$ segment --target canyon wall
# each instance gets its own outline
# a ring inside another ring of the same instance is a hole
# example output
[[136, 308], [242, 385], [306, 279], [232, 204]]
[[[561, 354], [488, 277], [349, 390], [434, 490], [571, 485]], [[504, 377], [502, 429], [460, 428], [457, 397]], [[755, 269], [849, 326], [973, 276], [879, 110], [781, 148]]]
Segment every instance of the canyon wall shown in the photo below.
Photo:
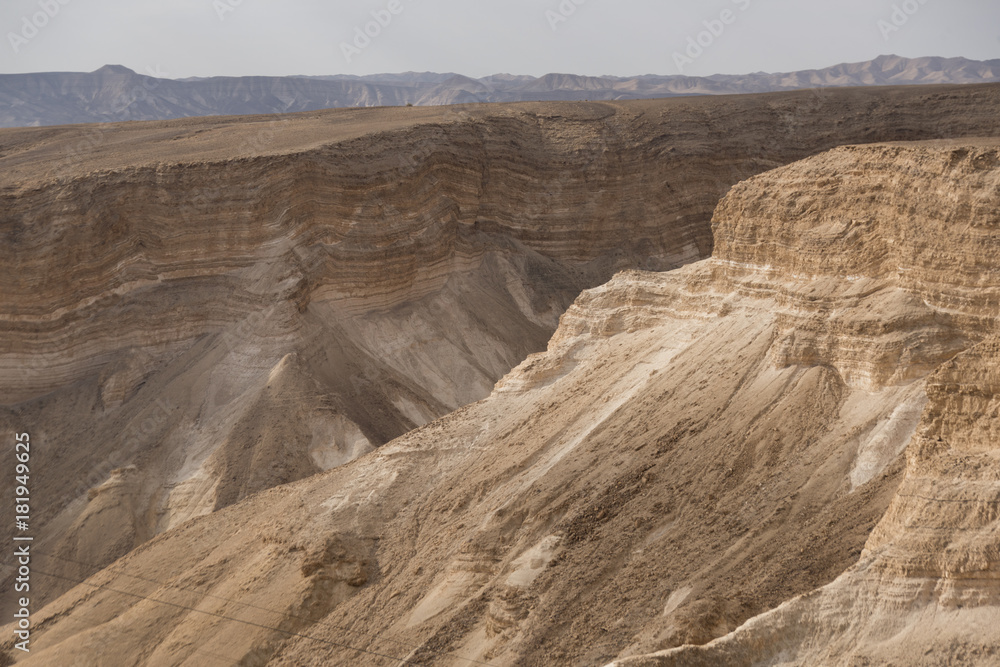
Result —
[[[1, 132], [0, 258], [9, 269], [0, 276], [0, 426], [31, 433], [36, 444], [34, 528], [41, 548], [62, 558], [68, 576], [79, 577], [188, 519], [229, 506], [257, 492], [339, 466], [434, 418], [486, 397], [497, 380], [547, 341], [573, 298], [623, 269], [669, 270], [706, 257], [712, 251], [710, 212], [729, 187], [742, 179], [844, 142], [996, 134], [996, 86], [821, 91], [729, 98], [606, 103], [475, 106], [434, 109], [357, 109], [293, 115], [10, 130]], [[41, 600], [66, 591], [68, 582], [51, 581]]]
[[[211, 657], [249, 664], [381, 664], [387, 659], [433, 664], [848, 664], [906, 654], [917, 665], [960, 659], [985, 666], [995, 660], [996, 454], [991, 444], [998, 308], [996, 211], [1000, 200], [1000, 142], [971, 140], [844, 147], [747, 179], [731, 190], [715, 210], [713, 257], [662, 273], [627, 270], [576, 298], [543, 352], [532, 354], [499, 382], [491, 395], [322, 474], [263, 492], [160, 533], [109, 567], [72, 570], [72, 557], [41, 547], [38, 566], [55, 582], [89, 578], [38, 613], [37, 653], [17, 664], [53, 664], [84, 655], [89, 664], [202, 664]], [[280, 395], [306, 391], [297, 357], [288, 357], [271, 374], [271, 386]], [[92, 500], [128, 495], [134, 470], [123, 469]], [[90, 516], [128, 515], [129, 505], [120, 499]]]
[[[850, 331], [845, 342], [841, 323], [851, 315], [841, 304], [838, 316], [819, 323], [796, 322], [798, 343], [779, 348], [780, 363], [803, 363], [802, 349], [865, 386], [920, 377], [927, 397], [906, 443], [905, 473], [888, 509], [869, 537], [857, 563], [830, 584], [789, 601], [706, 646], [680, 648], [614, 663], [618, 665], [813, 664], [995, 664], [1000, 649], [994, 629], [1000, 616], [997, 603], [1000, 548], [997, 538], [1000, 469], [995, 445], [998, 299], [1000, 295], [996, 259], [1000, 230], [997, 205], [1000, 192], [1000, 140], [970, 146], [942, 142], [918, 149], [903, 144], [839, 150], [815, 160], [778, 170], [737, 187], [751, 196], [730, 195], [717, 211], [717, 254], [740, 267], [759, 266], [784, 253], [785, 259], [776, 263], [810, 279], [839, 272], [856, 292], [887, 291], [905, 295], [906, 310], [886, 310], [887, 299], [869, 300], [868, 313], [879, 314], [879, 331]], [[758, 195], [774, 186], [783, 196], [769, 202]], [[866, 177], [819, 179], [845, 170]], [[786, 245], [794, 239], [825, 239], [825, 243]], [[809, 248], [827, 247], [827, 253], [809, 253]], [[837, 192], [835, 196], [816, 196], [825, 189]]]

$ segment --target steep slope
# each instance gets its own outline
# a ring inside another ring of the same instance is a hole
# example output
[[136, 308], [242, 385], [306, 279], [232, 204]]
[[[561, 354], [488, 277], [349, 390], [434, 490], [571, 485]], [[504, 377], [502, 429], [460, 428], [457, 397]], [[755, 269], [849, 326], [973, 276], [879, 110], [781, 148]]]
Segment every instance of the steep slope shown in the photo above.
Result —
[[[543, 349], [563, 311], [583, 289], [602, 283], [620, 268], [671, 269], [709, 255], [711, 209], [733, 182], [840, 142], [873, 139], [1000, 134], [996, 86], [969, 88], [904, 89], [607, 104], [345, 111], [276, 118], [135, 124], [100, 129], [102, 141], [69, 156], [85, 127], [7, 131], [0, 135], [4, 145], [0, 258], [18, 270], [0, 275], [0, 428], [31, 432], [36, 443], [33, 527], [39, 548], [101, 567], [161, 532], [262, 490], [337, 466], [439, 416], [487, 396], [495, 382], [529, 354]], [[51, 581], [36, 598], [43, 601], [67, 589]]]
[[[19, 664], [54, 664], [73, 658], [85, 664], [376, 664], [402, 659], [418, 664], [596, 664], [719, 637], [758, 617], [732, 635], [708, 645], [640, 659], [653, 664], [818, 663], [888, 655], [894, 628], [932, 628], [916, 646], [932, 662], [955, 656], [988, 665], [995, 645], [986, 629], [994, 611], [996, 457], [990, 444], [996, 324], [1000, 309], [995, 212], [1000, 201], [1000, 141], [846, 147], [755, 177], [735, 187], [717, 208], [714, 258], [667, 273], [626, 272], [580, 296], [564, 316], [546, 352], [531, 356], [498, 384], [492, 395], [333, 470], [257, 495], [156, 537], [37, 613], [37, 652]], [[73, 580], [60, 565], [60, 555], [40, 550], [37, 570]], [[953, 605], [935, 617], [935, 605]]]
[[[922, 156], [900, 146], [883, 148], [928, 175], [948, 174], [948, 181], [974, 194], [970, 201], [951, 192], [934, 202], [920, 197], [907, 204], [904, 197], [918, 192], [910, 187], [898, 195], [899, 218], [874, 214], [857, 230], [860, 238], [877, 229], [870, 252], [856, 255], [867, 267], [845, 267], [847, 272], [896, 269], [898, 287], [918, 296], [935, 314], [934, 332], [913, 349], [931, 353], [932, 359], [905, 357], [916, 372], [936, 368], [926, 381], [927, 405], [906, 450], [905, 476], [887, 511], [868, 540], [858, 562], [830, 584], [788, 602], [705, 647], [688, 647], [614, 664], [623, 666], [680, 665], [826, 664], [995, 665], [1000, 657], [1000, 639], [995, 630], [1000, 622], [1000, 549], [997, 506], [1000, 501], [1000, 450], [996, 447], [998, 372], [1000, 356], [996, 317], [1000, 300], [1000, 278], [995, 257], [1000, 234], [997, 201], [1000, 154], [995, 143], [990, 151], [956, 147]], [[758, 229], [810, 235], [803, 223], [765, 202], [752, 202], [738, 214], [764, 222]], [[781, 246], [782, 233], [766, 233], [757, 245], [735, 234], [734, 243], [756, 254]], [[920, 220], [919, 233], [893, 225], [893, 221]], [[927, 178], [918, 191], [941, 191], [944, 184]], [[809, 172], [802, 170], [783, 181], [801, 184]], [[877, 179], [871, 190], [893, 183], [890, 179]], [[965, 350], [956, 355], [946, 350], [953, 345]], [[819, 258], [805, 260], [815, 266]]]
[[769, 613], [756, 617], [731, 634], [704, 647], [688, 647], [614, 663], [619, 666], [800, 664], [805, 665], [905, 664], [910, 665], [995, 665], [1000, 658], [1000, 643], [996, 631], [1000, 618], [998, 577], [997, 506], [1000, 501], [1000, 462], [992, 433], [996, 426], [997, 381], [1000, 342], [994, 336], [960, 355], [928, 379], [927, 392], [930, 398], [918, 431], [907, 449], [907, 473], [885, 516], [873, 532], [858, 563], [831, 584], [786, 603]]
[[974, 84], [1000, 81], [1000, 60], [976, 61], [960, 58], [879, 56], [873, 61], [838, 65], [824, 69], [772, 74], [762, 73], [700, 77], [677, 75], [649, 75], [633, 77], [592, 77], [567, 74], [549, 74], [542, 77], [497, 75], [476, 79], [454, 74], [414, 73], [350, 76], [224, 77], [169, 79], [169, 74], [148, 68], [148, 75], [111, 64], [91, 73], [59, 72], [0, 75], [0, 127], [13, 127], [143, 120], [160, 120], [196, 116], [283, 113], [334, 108], [355, 107], [544, 101], [626, 100], [694, 95], [746, 94], [826, 87], [932, 84]]

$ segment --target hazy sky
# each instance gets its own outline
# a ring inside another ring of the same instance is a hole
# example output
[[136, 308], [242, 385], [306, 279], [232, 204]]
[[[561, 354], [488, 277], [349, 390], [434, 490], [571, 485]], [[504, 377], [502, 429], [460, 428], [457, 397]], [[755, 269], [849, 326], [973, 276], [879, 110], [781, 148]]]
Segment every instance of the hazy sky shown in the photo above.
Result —
[[501, 72], [539, 75], [553, 71], [597, 75], [740, 73], [790, 71], [872, 59], [880, 54], [962, 56], [974, 59], [1000, 59], [1000, 0], [624, 0], [363, 0], [349, 3], [327, 0], [0, 0], [0, 73], [48, 71], [92, 71], [105, 64], [121, 64], [140, 72], [169, 77], [225, 75], [356, 74], [413, 71], [457, 72], [476, 77]]

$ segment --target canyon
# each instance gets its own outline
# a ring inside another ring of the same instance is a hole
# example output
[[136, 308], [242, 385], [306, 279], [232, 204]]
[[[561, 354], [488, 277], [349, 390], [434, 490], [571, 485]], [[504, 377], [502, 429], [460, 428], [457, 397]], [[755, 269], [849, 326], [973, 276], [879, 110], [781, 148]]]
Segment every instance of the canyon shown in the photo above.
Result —
[[35, 445], [36, 628], [30, 656], [0, 645], [17, 664], [170, 665], [449, 664], [861, 664], [907, 656], [906, 664], [943, 664], [958, 654], [971, 665], [995, 661], [997, 452], [994, 445], [1000, 162], [1000, 85], [826, 89], [733, 97], [368, 109], [0, 131], [0, 252], [8, 269], [0, 279], [0, 432], [30, 431]]

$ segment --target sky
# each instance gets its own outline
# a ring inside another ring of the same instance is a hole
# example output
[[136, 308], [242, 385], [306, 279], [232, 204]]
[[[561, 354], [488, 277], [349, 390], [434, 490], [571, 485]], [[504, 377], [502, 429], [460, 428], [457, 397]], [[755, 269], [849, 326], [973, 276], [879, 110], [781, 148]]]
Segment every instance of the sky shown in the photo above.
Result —
[[474, 77], [500, 73], [540, 75], [553, 72], [593, 75], [685, 74], [694, 76], [793, 71], [870, 60], [880, 55], [965, 57], [980, 60], [1000, 58], [1000, 0], [636, 0], [365, 0], [345, 3], [332, 0], [0, 0], [0, 73], [95, 70], [106, 64], [120, 64], [142, 73], [171, 78], [201, 76], [365, 74], [414, 71], [454, 72]]

